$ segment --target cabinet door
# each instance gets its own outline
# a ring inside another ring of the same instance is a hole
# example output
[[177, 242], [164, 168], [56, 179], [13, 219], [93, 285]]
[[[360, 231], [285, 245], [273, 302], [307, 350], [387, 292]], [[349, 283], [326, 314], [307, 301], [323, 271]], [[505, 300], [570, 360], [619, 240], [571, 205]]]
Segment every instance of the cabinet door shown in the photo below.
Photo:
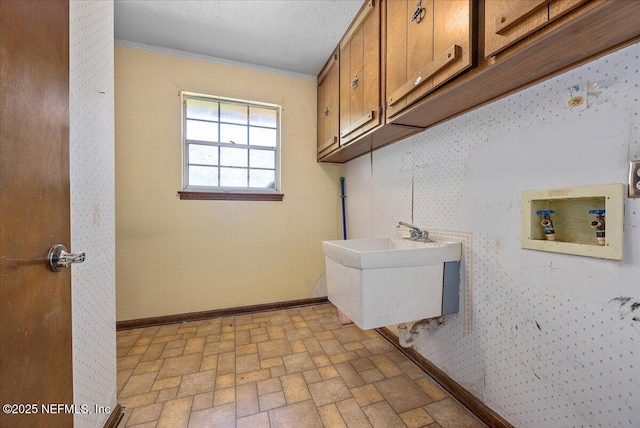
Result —
[[340, 145], [346, 144], [381, 123], [378, 111], [380, 104], [380, 8], [376, 1], [369, 0], [365, 5], [344, 38], [340, 45]]
[[391, 117], [419, 98], [432, 91], [472, 65], [472, 0], [392, 0], [387, 3], [387, 24], [386, 87], [387, 117]]
[[485, 58], [492, 56], [515, 43], [545, 25], [549, 21], [548, 6], [549, 0], [485, 0]]
[[549, 5], [549, 20], [552, 21], [560, 17], [586, 2], [590, 0], [552, 0]]
[[[392, 0], [387, 2], [387, 16], [386, 85], [387, 117], [391, 117], [408, 105], [408, 101], [432, 89], [433, 85], [432, 79], [422, 79], [420, 83], [421, 87], [408, 94], [397, 93], [410, 81], [415, 81], [421, 70], [425, 69], [432, 62], [433, 56], [433, 0], [423, 0], [421, 3], [424, 8], [423, 16], [418, 23], [416, 18], [412, 22], [412, 16], [416, 10], [416, 0]], [[428, 10], [430, 16], [425, 16]]]
[[485, 57], [487, 58], [496, 54], [510, 46], [544, 26], [563, 16], [589, 0], [486, 0], [485, 5]]
[[318, 92], [317, 96], [318, 104], [318, 122], [317, 120], [318, 138], [317, 142], [318, 148], [318, 159], [338, 148], [339, 144], [338, 134], [339, 130], [339, 60], [337, 50], [318, 77]]

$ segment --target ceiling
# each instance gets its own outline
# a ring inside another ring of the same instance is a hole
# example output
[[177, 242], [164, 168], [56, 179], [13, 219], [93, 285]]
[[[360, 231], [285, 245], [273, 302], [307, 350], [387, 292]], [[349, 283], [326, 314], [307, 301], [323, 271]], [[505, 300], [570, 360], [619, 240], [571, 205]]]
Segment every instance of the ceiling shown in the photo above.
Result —
[[360, 8], [363, 0], [215, 0], [201, 1], [172, 0], [166, 1], [144, 0], [115, 0], [115, 39], [177, 50], [312, 76], [317, 75]]

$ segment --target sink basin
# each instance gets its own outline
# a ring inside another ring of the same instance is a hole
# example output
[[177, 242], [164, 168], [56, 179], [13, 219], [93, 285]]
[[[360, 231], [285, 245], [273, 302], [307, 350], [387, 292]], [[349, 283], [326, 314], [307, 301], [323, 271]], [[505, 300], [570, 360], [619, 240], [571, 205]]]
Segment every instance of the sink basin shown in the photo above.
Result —
[[460, 261], [461, 244], [456, 242], [436, 241], [423, 243], [401, 239], [378, 238], [376, 239], [364, 239], [333, 241], [323, 241], [322, 246], [325, 255], [341, 265], [362, 269], [404, 267], [430, 265], [452, 261]]
[[379, 238], [336, 241], [324, 241], [322, 245], [325, 256], [327, 272], [327, 288], [329, 300], [362, 329], [370, 329], [439, 316], [445, 313], [458, 312], [459, 263], [461, 255], [461, 246], [460, 242], [438, 241], [424, 243], [399, 239]]

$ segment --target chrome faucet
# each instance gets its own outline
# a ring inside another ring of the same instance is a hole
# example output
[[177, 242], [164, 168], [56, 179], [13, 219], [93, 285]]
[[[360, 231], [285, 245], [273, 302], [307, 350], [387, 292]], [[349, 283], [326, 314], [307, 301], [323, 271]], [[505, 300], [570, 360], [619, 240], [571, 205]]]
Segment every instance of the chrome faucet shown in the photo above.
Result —
[[399, 222], [399, 226], [404, 226], [410, 229], [410, 235], [409, 240], [413, 241], [426, 242], [432, 242], [429, 238], [429, 232], [425, 230], [422, 230], [419, 228], [410, 224], [402, 222]]

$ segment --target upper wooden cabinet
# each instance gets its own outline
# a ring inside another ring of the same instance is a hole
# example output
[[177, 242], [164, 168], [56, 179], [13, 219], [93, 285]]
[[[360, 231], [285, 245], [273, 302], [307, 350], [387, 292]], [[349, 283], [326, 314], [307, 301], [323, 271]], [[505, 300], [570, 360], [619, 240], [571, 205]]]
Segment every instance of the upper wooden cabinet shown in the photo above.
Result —
[[[640, 0], [384, 0], [367, 0], [340, 43], [339, 86], [339, 132], [337, 149], [333, 133], [318, 130], [319, 159], [324, 162], [344, 162], [437, 124], [618, 48], [640, 40]], [[319, 92], [326, 85], [329, 71], [323, 71], [319, 77]], [[327, 104], [319, 93], [319, 116], [323, 113]]]
[[491, 57], [544, 26], [590, 0], [485, 0], [485, 21], [484, 25], [485, 47], [485, 58]]
[[340, 146], [345, 145], [359, 136], [381, 124], [379, 108], [381, 104], [380, 77], [381, 72], [380, 61], [380, 2], [376, 0], [367, 0], [358, 15], [340, 43]]
[[339, 147], [339, 62], [338, 49], [334, 53], [318, 76], [317, 101], [317, 131], [318, 159], [320, 159], [333, 151]]
[[389, 0], [386, 4], [386, 94], [387, 118], [391, 118], [413, 102], [473, 65], [472, 35], [473, 9], [473, 0]]

